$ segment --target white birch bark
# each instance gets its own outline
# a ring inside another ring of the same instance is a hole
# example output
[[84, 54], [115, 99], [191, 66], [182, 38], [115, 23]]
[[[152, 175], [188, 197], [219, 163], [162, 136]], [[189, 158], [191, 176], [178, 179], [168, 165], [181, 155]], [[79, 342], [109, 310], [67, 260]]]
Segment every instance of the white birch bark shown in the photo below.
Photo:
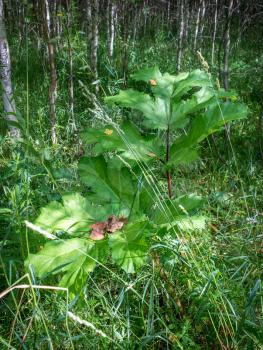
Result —
[[203, 35], [205, 22], [205, 17], [206, 7], [205, 0], [202, 0], [202, 8], [200, 22], [200, 30], [199, 35], [200, 41], [202, 44], [203, 39]]
[[51, 133], [51, 137], [53, 145], [57, 144], [56, 120], [56, 110], [57, 88], [57, 77], [55, 61], [55, 49], [54, 44], [51, 39], [52, 39], [52, 33], [49, 0], [45, 0], [44, 7], [44, 14], [45, 28], [47, 43], [49, 60], [50, 70], [50, 76], [49, 99], [50, 111]]
[[197, 12], [197, 14], [195, 28], [194, 42], [193, 47], [195, 52], [196, 51], [197, 43], [198, 36], [199, 30], [200, 20], [201, 4], [201, 0], [200, 0]]
[[180, 3], [180, 28], [178, 41], [178, 45], [177, 62], [177, 71], [179, 72], [181, 68], [181, 64], [183, 51], [183, 46], [184, 28], [185, 24], [184, 17], [184, 0], [181, 0]]
[[229, 0], [229, 2], [227, 11], [227, 15], [226, 22], [227, 20], [225, 33], [224, 48], [224, 61], [223, 78], [223, 82], [225, 90], [228, 90], [229, 88], [229, 64], [230, 44], [230, 27], [232, 14], [233, 6], [233, 0]]
[[114, 4], [110, 1], [109, 6], [109, 18], [108, 38], [108, 49], [109, 57], [111, 58], [113, 57], [114, 49], [115, 30], [115, 23], [116, 9], [116, 5]]
[[69, 102], [70, 120], [73, 132], [74, 131], [76, 131], [76, 126], [74, 108], [74, 91], [73, 70], [73, 51], [71, 43], [71, 34], [72, 16], [73, 18], [72, 11], [72, 0], [69, 0], [67, 5], [68, 9], [67, 14], [67, 27], [66, 31], [67, 35], [68, 50], [69, 68]]
[[[11, 67], [9, 47], [7, 39], [6, 30], [5, 28], [4, 17], [3, 0], [0, 0], [0, 70], [2, 89], [3, 103], [5, 115], [7, 121], [17, 122], [16, 113], [16, 108], [14, 99], [13, 94], [11, 79]], [[20, 133], [19, 130], [12, 125], [8, 125], [10, 132], [10, 136], [14, 138], [19, 137]]]
[[218, 11], [218, 0], [215, 0], [215, 5], [214, 20], [213, 33], [212, 40], [212, 44], [211, 61], [212, 65], [214, 65], [214, 60], [215, 46], [215, 42], [217, 30]]
[[92, 24], [92, 28], [91, 49], [91, 69], [95, 83], [95, 89], [96, 93], [98, 92], [99, 88], [98, 81], [97, 83], [98, 77], [98, 66], [97, 68], [98, 62], [98, 55], [99, 35], [98, 25], [99, 19], [99, 0], [92, 0], [91, 3]]

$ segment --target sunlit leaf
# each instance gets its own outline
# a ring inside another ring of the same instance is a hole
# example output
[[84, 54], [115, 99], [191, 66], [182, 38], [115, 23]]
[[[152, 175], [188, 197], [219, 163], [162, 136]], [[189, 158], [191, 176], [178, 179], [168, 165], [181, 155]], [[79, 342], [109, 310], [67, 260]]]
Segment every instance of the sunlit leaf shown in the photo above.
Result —
[[63, 273], [63, 276], [59, 284], [62, 287], [66, 287], [78, 293], [85, 284], [88, 274], [95, 268], [98, 257], [99, 256], [98, 249], [95, 243], [87, 239], [81, 238], [74, 238], [63, 241], [54, 241], [46, 243], [43, 249], [39, 253], [29, 256], [26, 262], [26, 266], [32, 265], [35, 273], [37, 277], [42, 278], [46, 277], [47, 275], [54, 274]]
[[147, 221], [143, 220], [133, 223], [129, 224], [121, 231], [114, 234], [110, 236], [109, 241], [110, 246], [112, 250], [112, 260], [125, 271], [128, 273], [133, 273], [143, 266], [147, 259], [149, 247], [149, 239], [146, 238], [150, 233]]
[[[96, 157], [83, 157], [79, 164], [79, 173], [82, 180], [85, 183], [95, 192], [93, 199], [97, 198], [97, 202], [104, 202], [111, 204], [113, 208], [119, 208], [121, 214], [122, 210], [131, 209], [134, 197], [136, 195], [137, 189], [136, 179], [133, 179], [131, 174], [128, 168], [122, 166], [121, 162], [118, 163], [119, 167], [115, 166], [114, 162], [106, 162], [103, 156]], [[122, 213], [127, 215], [127, 212]]]
[[131, 78], [136, 81], [141, 81], [150, 82], [150, 80], [153, 80], [158, 81], [162, 76], [161, 72], [160, 72], [158, 67], [155, 67], [151, 68], [146, 68], [142, 69], [135, 73], [131, 75]]
[[[105, 152], [114, 151], [119, 154], [124, 158], [128, 160], [143, 161], [145, 162], [152, 161], [152, 158], [159, 158], [162, 154], [163, 148], [160, 141], [157, 137], [151, 137], [143, 135], [133, 123], [129, 122], [124, 122], [117, 130], [109, 126], [98, 129], [92, 128], [85, 130], [82, 135], [84, 142], [89, 145], [94, 145], [93, 150], [96, 156]], [[112, 133], [106, 132], [108, 129]]]
[[92, 222], [97, 221], [104, 218], [107, 213], [106, 208], [96, 207], [89, 202], [88, 200], [77, 193], [73, 194], [69, 194], [62, 197], [62, 203], [56, 202], [55, 201], [50, 203], [45, 207], [41, 209], [41, 212], [38, 218], [36, 219], [35, 224], [48, 231], [52, 233], [62, 231], [64, 231], [70, 234], [79, 234], [87, 232], [88, 225]]

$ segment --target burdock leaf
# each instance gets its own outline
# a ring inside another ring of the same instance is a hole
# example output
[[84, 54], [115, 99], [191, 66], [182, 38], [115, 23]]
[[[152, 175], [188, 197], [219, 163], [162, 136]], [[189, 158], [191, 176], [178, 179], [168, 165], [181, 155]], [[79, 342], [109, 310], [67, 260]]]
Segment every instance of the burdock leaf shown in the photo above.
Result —
[[162, 76], [161, 72], [160, 72], [158, 67], [155, 67], [151, 68], [144, 68], [131, 75], [131, 79], [138, 81], [150, 82], [150, 80], [158, 81]]
[[166, 129], [169, 121], [169, 105], [168, 101], [163, 99], [159, 97], [154, 98], [142, 92], [137, 91], [132, 89], [129, 89], [124, 91], [120, 91], [118, 95], [108, 97], [104, 100], [109, 103], [115, 103], [123, 107], [127, 107], [135, 109], [141, 111], [144, 115], [146, 119], [142, 122], [146, 127], [154, 129]]
[[109, 243], [112, 250], [112, 260], [125, 271], [128, 273], [133, 273], [143, 266], [146, 262], [149, 248], [149, 239], [146, 238], [151, 233], [147, 221], [143, 220], [135, 222], [129, 224], [121, 231], [115, 233], [109, 237]]
[[43, 249], [35, 255], [29, 255], [26, 261], [26, 266], [32, 265], [36, 276], [40, 278], [44, 278], [48, 275], [62, 273], [63, 276], [59, 284], [62, 287], [66, 287], [75, 292], [79, 292], [85, 284], [88, 275], [95, 267], [99, 254], [97, 244], [85, 238], [75, 238], [63, 241], [54, 241], [46, 243]]
[[128, 168], [122, 166], [122, 162], [108, 162], [108, 164], [102, 156], [101, 156], [91, 158], [87, 157], [82, 158], [79, 164], [79, 173], [83, 182], [92, 188], [95, 193], [93, 199], [100, 203], [107, 203], [119, 209], [120, 211], [131, 208], [133, 200], [137, 190], [136, 184], [134, 181]]
[[50, 203], [45, 207], [41, 209], [41, 212], [37, 219], [36, 218], [35, 224], [40, 227], [51, 233], [62, 231], [66, 232], [70, 234], [79, 234], [87, 232], [88, 227], [90, 223], [103, 219], [108, 215], [107, 208], [93, 206], [88, 200], [77, 193], [74, 194], [67, 194], [62, 197], [62, 203], [60, 203], [55, 201]]
[[119, 154], [124, 158], [128, 160], [142, 161], [146, 162], [154, 159], [149, 155], [153, 154], [157, 157], [162, 155], [163, 150], [161, 144], [160, 139], [156, 137], [151, 137], [143, 135], [135, 125], [131, 122], [125, 122], [119, 126], [117, 131], [113, 126], [104, 126], [103, 128], [95, 129], [90, 128], [84, 131], [82, 135], [84, 142], [88, 145], [94, 145], [93, 150], [96, 156], [110, 151], [114, 151]]
[[190, 195], [185, 195], [178, 197], [172, 201], [170, 200], [165, 201], [162, 207], [157, 207], [152, 214], [152, 219], [156, 225], [165, 225], [167, 224], [172, 225], [177, 222], [179, 226], [183, 227], [183, 222], [188, 222], [192, 217], [197, 216], [199, 210], [204, 203], [204, 199], [196, 194], [188, 194]]

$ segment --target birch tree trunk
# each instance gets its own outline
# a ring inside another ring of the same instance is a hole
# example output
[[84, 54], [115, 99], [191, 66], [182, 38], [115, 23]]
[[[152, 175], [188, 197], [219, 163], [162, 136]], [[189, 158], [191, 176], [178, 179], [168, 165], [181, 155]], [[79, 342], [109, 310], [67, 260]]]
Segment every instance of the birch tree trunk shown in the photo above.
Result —
[[202, 0], [202, 8], [200, 22], [200, 33], [199, 31], [200, 44], [201, 46], [203, 39], [203, 33], [204, 31], [205, 19], [206, 5], [205, 0]]
[[54, 43], [52, 40], [52, 33], [50, 13], [50, 7], [49, 0], [44, 0], [44, 24], [45, 32], [47, 43], [49, 60], [50, 72], [50, 76], [49, 99], [50, 111], [51, 133], [51, 137], [53, 145], [57, 144], [56, 119], [56, 109], [57, 87], [57, 77], [55, 61], [55, 48]]
[[202, 0], [200, 0], [199, 3], [197, 13], [195, 28], [194, 41], [194, 43], [193, 46], [195, 52], [197, 47], [197, 42], [199, 31], [200, 20], [200, 16]]
[[92, 37], [92, 20], [91, 9], [91, 5], [90, 0], [86, 0], [86, 18], [87, 26], [86, 26], [88, 42], [90, 43], [90, 41]]
[[129, 54], [129, 47], [130, 35], [129, 31], [130, 17], [130, 7], [128, 7], [129, 11], [126, 11], [125, 7], [123, 5], [122, 7], [122, 13], [123, 19], [122, 17], [123, 25], [123, 39], [122, 58], [122, 71], [124, 83], [125, 88], [126, 87], [127, 81], [128, 72]]
[[233, 6], [233, 0], [229, 0], [226, 18], [226, 25], [224, 43], [224, 54], [223, 58], [224, 62], [223, 77], [223, 83], [225, 90], [229, 90], [229, 64], [230, 44], [230, 29], [231, 21]]
[[171, 4], [170, 0], [168, 0], [167, 5], [167, 28], [170, 28], [170, 16], [171, 8]]
[[189, 0], [185, 0], [185, 17], [184, 34], [184, 42], [186, 43], [188, 41], [189, 27], [190, 7], [189, 9], [190, 5], [188, 1]]
[[180, 0], [180, 28], [178, 41], [178, 45], [177, 62], [177, 71], [179, 72], [181, 68], [181, 64], [183, 52], [183, 46], [184, 28], [184, 24], [185, 26], [184, 19], [184, 0]]
[[211, 59], [212, 67], [214, 64], [214, 58], [215, 48], [215, 44], [217, 29], [218, 12], [218, 0], [215, 0], [215, 4], [214, 21], [213, 31], [212, 42], [212, 46]]
[[99, 86], [97, 81], [98, 79], [98, 55], [99, 35], [98, 27], [99, 17], [99, 0], [91, 0], [91, 7], [92, 27], [91, 50], [91, 55], [90, 59], [91, 63], [91, 69], [94, 81], [95, 81], [95, 90], [97, 94], [99, 90]]
[[110, 58], [114, 57], [113, 56], [114, 50], [115, 29], [115, 23], [116, 9], [116, 5], [110, 1], [109, 2], [109, 15], [108, 22], [109, 20], [108, 26], [109, 24], [108, 33], [108, 53]]
[[67, 38], [68, 49], [69, 69], [69, 102], [70, 120], [73, 132], [74, 131], [76, 131], [76, 126], [74, 108], [74, 91], [73, 70], [73, 51], [71, 43], [71, 34], [72, 16], [73, 18], [72, 11], [72, 4], [71, 0], [68, 0], [67, 5], [67, 26], [66, 30]]
[[[11, 79], [11, 68], [9, 47], [7, 39], [6, 30], [5, 28], [4, 17], [3, 0], [0, 0], [0, 69], [2, 88], [3, 103], [5, 115], [7, 120], [13, 122], [17, 122], [16, 113], [16, 108], [14, 100]], [[19, 130], [12, 125], [8, 125], [10, 132], [10, 137], [16, 138], [20, 136]]]

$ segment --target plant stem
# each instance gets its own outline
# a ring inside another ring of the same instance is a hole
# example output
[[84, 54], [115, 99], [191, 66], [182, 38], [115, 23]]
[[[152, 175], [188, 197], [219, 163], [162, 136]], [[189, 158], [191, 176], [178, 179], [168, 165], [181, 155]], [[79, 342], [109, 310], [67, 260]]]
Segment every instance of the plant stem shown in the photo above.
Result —
[[[170, 126], [168, 125], [166, 133], [166, 165], [169, 161], [170, 157]], [[169, 198], [172, 198], [172, 179], [171, 174], [169, 170], [167, 170], [166, 173], [167, 184], [168, 190], [168, 194]]]

